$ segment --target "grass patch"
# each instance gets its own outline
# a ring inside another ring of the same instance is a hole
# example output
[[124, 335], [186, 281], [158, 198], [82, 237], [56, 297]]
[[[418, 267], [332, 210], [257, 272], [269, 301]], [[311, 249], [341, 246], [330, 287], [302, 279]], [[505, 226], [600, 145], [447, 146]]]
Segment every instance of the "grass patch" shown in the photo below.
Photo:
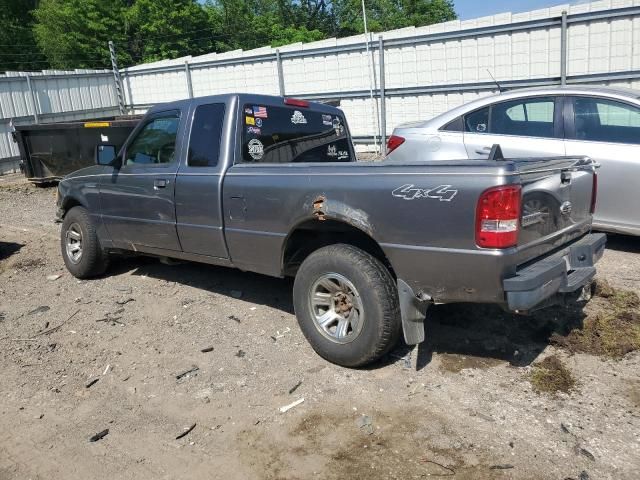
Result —
[[568, 350], [572, 353], [586, 353], [613, 358], [620, 358], [629, 353], [640, 349], [640, 299], [635, 292], [614, 289], [605, 280], [596, 282], [595, 296], [600, 298], [598, 312], [589, 316], [585, 319], [581, 328], [575, 328], [566, 336], [555, 334], [551, 336], [551, 342]]
[[538, 393], [549, 393], [554, 394], [560, 392], [568, 393], [575, 387], [576, 381], [571, 373], [557, 356], [553, 355], [546, 358], [540, 362], [533, 365], [533, 369], [530, 375], [530, 381], [534, 389]]

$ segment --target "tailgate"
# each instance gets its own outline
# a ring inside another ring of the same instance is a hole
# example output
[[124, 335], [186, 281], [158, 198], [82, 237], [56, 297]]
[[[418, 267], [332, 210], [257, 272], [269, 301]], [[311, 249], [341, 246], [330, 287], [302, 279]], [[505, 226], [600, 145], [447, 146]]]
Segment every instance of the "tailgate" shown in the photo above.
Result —
[[543, 254], [570, 240], [579, 236], [589, 229], [592, 217], [591, 207], [594, 190], [595, 162], [585, 157], [566, 157], [568, 158], [540, 159], [516, 161], [522, 184], [522, 203], [518, 247], [522, 251], [535, 247], [535, 255]]

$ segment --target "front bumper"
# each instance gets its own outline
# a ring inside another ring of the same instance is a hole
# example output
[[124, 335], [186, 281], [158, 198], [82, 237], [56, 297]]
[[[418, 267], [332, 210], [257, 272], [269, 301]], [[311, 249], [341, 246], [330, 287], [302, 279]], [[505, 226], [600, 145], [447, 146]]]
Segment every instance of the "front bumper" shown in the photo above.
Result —
[[570, 246], [531, 264], [518, 271], [516, 276], [503, 280], [503, 286], [506, 297], [508, 309], [514, 311], [528, 311], [550, 303], [548, 301], [559, 294], [567, 294], [578, 290], [589, 283], [595, 275], [596, 271], [594, 265], [603, 256], [606, 240], [606, 234], [588, 234]]

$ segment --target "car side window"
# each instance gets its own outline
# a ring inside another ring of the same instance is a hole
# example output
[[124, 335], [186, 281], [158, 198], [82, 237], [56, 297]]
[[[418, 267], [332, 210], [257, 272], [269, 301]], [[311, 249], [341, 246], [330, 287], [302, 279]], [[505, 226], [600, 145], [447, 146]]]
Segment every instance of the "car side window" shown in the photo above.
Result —
[[499, 103], [492, 106], [491, 111], [490, 133], [508, 135], [538, 137], [545, 137], [550, 138], [554, 137], [554, 99], [549, 97], [547, 98], [521, 99], [513, 101]]
[[488, 133], [490, 107], [486, 107], [466, 115], [464, 120], [465, 128], [465, 132], [478, 133]]
[[580, 97], [574, 97], [573, 102], [574, 108], [575, 138], [580, 140], [632, 144], [640, 144], [640, 108], [616, 101], [596, 98]]
[[177, 132], [179, 121], [178, 112], [155, 117], [145, 125], [142, 128], [132, 142], [126, 147], [124, 166], [134, 165], [157, 166], [167, 165], [176, 161], [175, 155], [175, 151]]
[[555, 103], [552, 97], [521, 99], [498, 103], [475, 111], [465, 115], [464, 120], [465, 132], [537, 137], [554, 137], [554, 125]]
[[192, 167], [212, 167], [218, 164], [222, 130], [225, 111], [225, 104], [221, 103], [199, 105], [196, 109], [193, 121], [188, 152], [188, 165]]

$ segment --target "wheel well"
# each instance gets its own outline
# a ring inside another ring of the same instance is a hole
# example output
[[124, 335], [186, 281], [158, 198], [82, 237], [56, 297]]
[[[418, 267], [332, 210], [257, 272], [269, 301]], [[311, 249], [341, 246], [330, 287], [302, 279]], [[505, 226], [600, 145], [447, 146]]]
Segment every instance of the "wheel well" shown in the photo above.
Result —
[[363, 231], [346, 223], [333, 220], [328, 220], [320, 222], [316, 220], [311, 220], [298, 226], [289, 236], [284, 250], [283, 261], [283, 273], [287, 276], [295, 276], [298, 269], [307, 256], [319, 248], [338, 243], [350, 244], [363, 250], [379, 260], [387, 267], [395, 279], [395, 274], [388, 259], [377, 242]]
[[74, 207], [79, 206], [83, 206], [79, 201], [74, 198], [70, 197], [70, 198], [65, 199], [62, 205], [62, 209], [64, 210], [64, 216], [70, 210]]

